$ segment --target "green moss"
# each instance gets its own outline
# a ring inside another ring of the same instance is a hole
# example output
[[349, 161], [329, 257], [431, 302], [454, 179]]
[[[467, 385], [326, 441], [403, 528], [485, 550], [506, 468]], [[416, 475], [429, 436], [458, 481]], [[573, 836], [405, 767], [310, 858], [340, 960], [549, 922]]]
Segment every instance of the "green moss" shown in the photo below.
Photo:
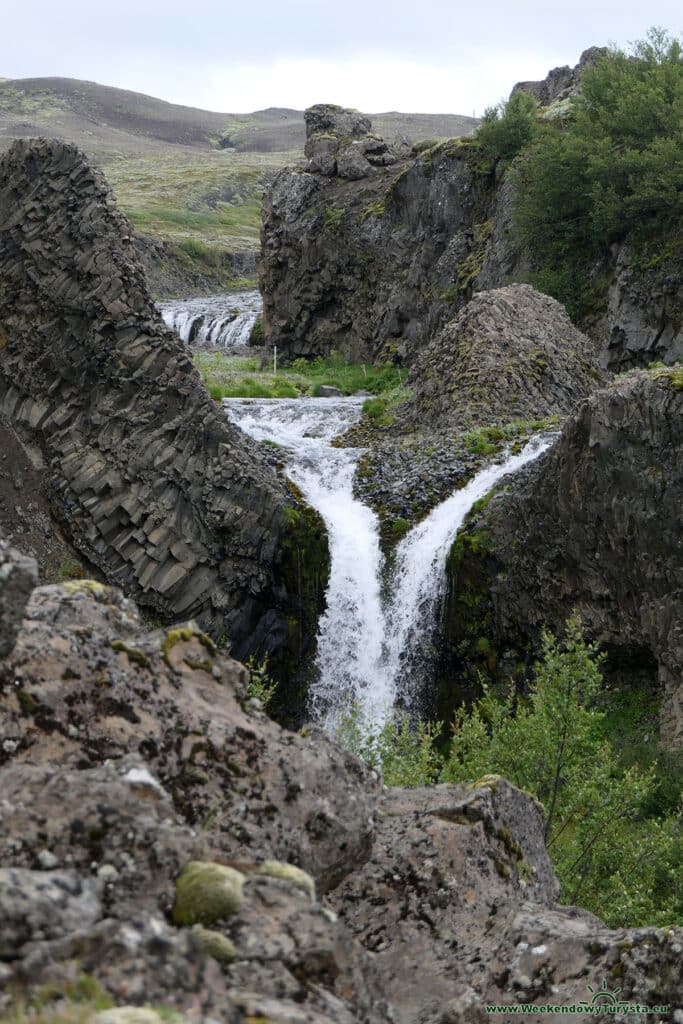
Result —
[[72, 580], [63, 583], [63, 588], [67, 593], [72, 594], [83, 593], [101, 597], [106, 591], [106, 586], [98, 581], [87, 579], [80, 579], [76, 580]]
[[410, 523], [405, 519], [401, 517], [395, 517], [390, 524], [390, 528], [391, 538], [394, 540], [398, 540], [406, 534], [410, 528]]
[[494, 774], [488, 774], [481, 777], [472, 784], [472, 788], [490, 788], [495, 792], [501, 779], [501, 776]]
[[339, 232], [342, 222], [344, 213], [343, 209], [331, 205], [327, 205], [322, 212], [322, 223], [326, 231], [335, 234]]
[[[307, 504], [298, 488], [288, 479], [287, 484], [294, 501], [284, 513], [285, 528], [281, 543], [281, 555], [278, 574], [285, 600], [280, 610], [288, 621], [286, 643], [270, 656], [268, 673], [278, 684], [269, 712], [280, 721], [287, 723], [295, 721], [305, 702], [306, 675], [315, 647], [319, 617], [324, 608], [324, 597], [328, 579], [330, 562], [327, 535], [323, 521], [319, 514]], [[257, 660], [262, 656], [258, 652], [252, 652]]]
[[175, 925], [193, 925], [198, 923], [208, 925], [237, 913], [242, 905], [245, 876], [235, 869], [214, 863], [197, 861], [188, 863], [176, 881], [176, 897], [172, 915]]
[[236, 958], [237, 954], [236, 948], [230, 939], [218, 931], [205, 928], [201, 924], [197, 924], [192, 927], [192, 932], [206, 954], [222, 964], [227, 964]]
[[274, 878], [282, 881], [306, 894], [314, 902], [316, 898], [315, 882], [309, 874], [294, 866], [283, 862], [269, 860], [264, 862], [256, 869], [255, 874]]
[[668, 387], [676, 392], [683, 391], [683, 367], [680, 366], [663, 369], [657, 369], [651, 374], [654, 380]]
[[382, 198], [368, 204], [361, 212], [358, 219], [362, 222], [371, 217], [380, 218], [384, 216], [386, 212], [386, 197], [382, 197]]
[[516, 861], [523, 861], [524, 855], [521, 845], [512, 836], [508, 829], [503, 827], [498, 830], [496, 834], [498, 839], [502, 842], [509, 856]]
[[265, 338], [263, 320], [261, 316], [258, 316], [255, 321], [250, 336], [249, 344], [253, 346], [259, 346], [264, 344]]
[[204, 633], [189, 624], [188, 626], [180, 627], [168, 631], [162, 644], [161, 650], [162, 656], [165, 662], [170, 665], [169, 655], [171, 650], [180, 642], [188, 642], [194, 638], [198, 640], [209, 652], [214, 657], [217, 653], [217, 648], [214, 642]]
[[505, 879], [509, 878], [511, 874], [511, 870], [509, 866], [502, 861], [498, 860], [495, 863], [496, 871], [501, 877]]
[[120, 640], [113, 640], [110, 645], [114, 651], [125, 653], [130, 661], [138, 665], [143, 668], [148, 668], [150, 664], [149, 658], [144, 652], [137, 648], [132, 647]]

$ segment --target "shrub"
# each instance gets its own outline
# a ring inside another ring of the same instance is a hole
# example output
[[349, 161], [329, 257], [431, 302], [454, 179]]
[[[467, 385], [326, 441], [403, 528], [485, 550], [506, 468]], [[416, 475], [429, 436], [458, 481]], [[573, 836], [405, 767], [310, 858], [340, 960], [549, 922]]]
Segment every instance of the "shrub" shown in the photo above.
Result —
[[[577, 902], [598, 914], [611, 926], [664, 925], [683, 922], [683, 833], [680, 816], [681, 803], [680, 776], [677, 792], [663, 792], [654, 764], [645, 770], [634, 764], [624, 769], [606, 735], [605, 714], [597, 704], [601, 688], [600, 658], [594, 645], [585, 642], [577, 621], [570, 621], [562, 642], [546, 632], [543, 641], [543, 655], [528, 696], [520, 698], [511, 687], [504, 695], [495, 695], [487, 688], [471, 708], [460, 708], [455, 716], [450, 746], [443, 759], [435, 749], [440, 723], [411, 723], [408, 717], [397, 712], [382, 729], [369, 736], [352, 717], [342, 728], [341, 738], [366, 760], [382, 768], [389, 785], [422, 785], [438, 777], [445, 782], [471, 782], [493, 773], [505, 776], [540, 800], [545, 810], [545, 837], [567, 902]], [[663, 807], [668, 815], [650, 815]]]
[[617, 49], [583, 74], [581, 95], [573, 101], [565, 129], [550, 123], [536, 133], [514, 167], [512, 176], [514, 224], [518, 242], [528, 247], [542, 270], [532, 282], [564, 302], [574, 316], [581, 312], [585, 300], [583, 284], [590, 262], [603, 253], [609, 244], [629, 236], [638, 242], [649, 242], [667, 233], [679, 234], [683, 225], [681, 195], [683, 191], [683, 56], [680, 42], [661, 30], [651, 30], [646, 40], [636, 43], [629, 54]]
[[521, 90], [514, 93], [509, 100], [486, 109], [476, 135], [477, 140], [491, 156], [508, 163], [525, 147], [529, 145], [535, 135], [536, 127], [537, 102], [532, 96]]

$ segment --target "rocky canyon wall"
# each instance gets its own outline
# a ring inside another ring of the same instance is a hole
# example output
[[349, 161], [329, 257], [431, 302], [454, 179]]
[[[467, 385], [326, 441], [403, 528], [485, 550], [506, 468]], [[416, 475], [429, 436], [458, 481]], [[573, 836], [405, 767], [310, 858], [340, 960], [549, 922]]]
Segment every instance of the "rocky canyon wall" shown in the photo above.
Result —
[[128, 223], [118, 212], [106, 181], [73, 146], [42, 140], [17, 141], [0, 163], [0, 410], [10, 424], [42, 448], [52, 508], [77, 550], [109, 579], [162, 619], [193, 617], [215, 636], [225, 635], [243, 657], [251, 650], [299, 656], [315, 633], [326, 569], [326, 544], [321, 523], [310, 513], [303, 517], [293, 508], [296, 502], [257, 447], [228, 422], [209, 397], [181, 342], [166, 328], [152, 303]]

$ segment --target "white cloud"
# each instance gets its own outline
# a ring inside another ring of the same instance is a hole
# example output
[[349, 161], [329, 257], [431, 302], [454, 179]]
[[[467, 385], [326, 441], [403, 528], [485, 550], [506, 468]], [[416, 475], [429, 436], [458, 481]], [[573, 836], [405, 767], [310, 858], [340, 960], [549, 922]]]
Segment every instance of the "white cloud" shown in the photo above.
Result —
[[[515, 82], [523, 78], [545, 77], [550, 64], [558, 62], [554, 55], [518, 53], [504, 56], [481, 55], [472, 58], [470, 64], [449, 67], [431, 65], [426, 62], [365, 56], [331, 60], [316, 59], [278, 60], [268, 64], [237, 64], [230, 67], [208, 68], [201, 81], [194, 84], [192, 102], [207, 109], [236, 112], [246, 112], [271, 106], [302, 108], [321, 102], [332, 102], [372, 112], [399, 110], [403, 112], [481, 114], [486, 107], [507, 96]], [[173, 90], [174, 102], [187, 102], [187, 94], [180, 85]]]

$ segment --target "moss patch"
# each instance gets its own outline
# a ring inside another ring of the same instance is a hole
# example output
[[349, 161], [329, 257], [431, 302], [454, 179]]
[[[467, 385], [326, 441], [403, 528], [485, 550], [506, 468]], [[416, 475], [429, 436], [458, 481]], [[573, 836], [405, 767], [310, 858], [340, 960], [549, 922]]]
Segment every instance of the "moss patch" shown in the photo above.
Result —
[[262, 863], [256, 870], [255, 874], [274, 878], [282, 881], [292, 887], [304, 892], [314, 902], [316, 898], [315, 882], [312, 877], [304, 871], [292, 865], [282, 862], [269, 860]]
[[232, 868], [214, 863], [193, 861], [187, 864], [176, 882], [176, 897], [172, 915], [174, 923], [178, 925], [193, 925], [198, 923], [208, 925], [237, 913], [242, 905], [245, 876]]
[[205, 928], [201, 925], [197, 924], [192, 927], [192, 932], [206, 954], [212, 957], [220, 963], [225, 964], [229, 963], [236, 958], [237, 954], [236, 948], [230, 939], [218, 931]]

